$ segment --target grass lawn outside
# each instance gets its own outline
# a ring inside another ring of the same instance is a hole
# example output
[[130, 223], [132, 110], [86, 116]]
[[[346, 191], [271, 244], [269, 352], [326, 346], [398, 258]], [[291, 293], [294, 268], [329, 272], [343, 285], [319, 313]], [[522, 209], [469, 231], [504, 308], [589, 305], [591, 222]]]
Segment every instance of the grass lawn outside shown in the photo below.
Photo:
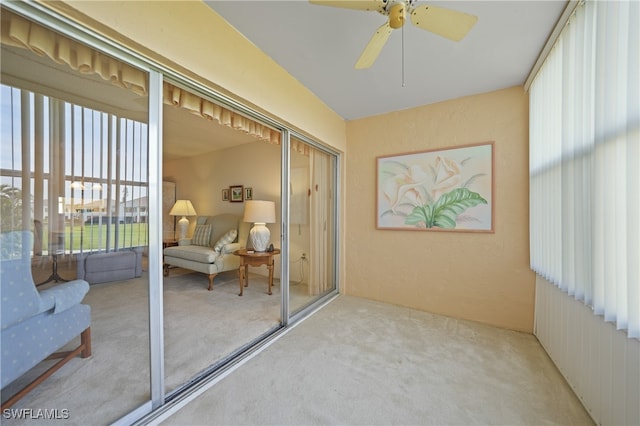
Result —
[[[64, 236], [64, 252], [95, 251], [105, 250], [109, 240], [109, 249], [144, 246], [148, 245], [148, 223], [102, 224], [81, 224], [72, 226], [68, 223], [65, 223]], [[43, 241], [42, 247], [45, 252], [49, 246], [49, 234], [46, 222], [43, 227]]]

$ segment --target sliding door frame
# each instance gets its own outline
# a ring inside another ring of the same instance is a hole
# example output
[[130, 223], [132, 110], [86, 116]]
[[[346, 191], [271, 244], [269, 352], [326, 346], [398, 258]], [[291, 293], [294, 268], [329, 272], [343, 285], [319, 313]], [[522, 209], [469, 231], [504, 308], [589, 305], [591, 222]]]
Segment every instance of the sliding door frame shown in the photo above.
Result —
[[[283, 133], [282, 197], [283, 201], [282, 220], [282, 245], [281, 268], [282, 272], [281, 283], [283, 298], [283, 318], [287, 318], [287, 325], [293, 324], [306, 317], [334, 298], [340, 293], [339, 270], [339, 261], [340, 257], [339, 242], [340, 229], [338, 220], [341, 200], [339, 164], [341, 159], [340, 153], [316, 142], [301, 133], [289, 129], [286, 133], [286, 143], [284, 143], [285, 136]], [[292, 137], [299, 140], [313, 148], [329, 155], [331, 159], [333, 175], [331, 191], [335, 194], [331, 214], [332, 223], [334, 231], [334, 237], [332, 241], [333, 280], [334, 286], [333, 290], [313, 301], [313, 303], [291, 314], [289, 303], [289, 250], [290, 244], [289, 240], [290, 210], [289, 188], [291, 183], [290, 176], [290, 163], [291, 141]], [[286, 269], [286, 278], [283, 274]], [[287, 203], [284, 202], [285, 196]], [[286, 157], [286, 165], [284, 160]]]
[[[162, 75], [157, 68], [139, 54], [123, 48], [107, 38], [87, 29], [41, 4], [34, 2], [3, 2], [2, 6], [34, 22], [90, 47], [95, 50], [100, 51], [122, 62], [146, 72], [149, 78], [148, 110], [149, 116], [148, 124], [149, 162], [148, 178], [149, 182], [149, 208], [155, 207], [161, 213], [158, 196], [161, 192], [162, 172], [162, 148], [161, 144], [162, 126]], [[149, 307], [150, 383], [150, 399], [115, 423], [127, 424], [133, 416], [139, 417], [147, 414], [164, 403], [163, 384], [163, 347], [162, 343], [163, 323], [162, 284], [161, 276], [162, 264], [162, 224], [160, 216], [148, 215], [149, 249]]]
[[289, 226], [288, 228], [290, 213], [289, 209], [290, 195], [289, 186], [290, 156], [290, 130], [284, 129], [281, 133], [281, 230], [281, 251], [280, 255], [281, 269], [280, 285], [281, 291], [281, 321], [283, 326], [288, 326], [290, 321], [289, 294], [289, 277], [290, 273], [289, 268]]

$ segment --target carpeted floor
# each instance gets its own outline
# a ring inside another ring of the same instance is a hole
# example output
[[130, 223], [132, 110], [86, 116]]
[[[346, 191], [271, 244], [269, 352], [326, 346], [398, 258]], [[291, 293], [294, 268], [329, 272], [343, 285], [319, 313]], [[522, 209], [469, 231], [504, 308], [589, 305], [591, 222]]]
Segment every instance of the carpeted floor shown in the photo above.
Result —
[[520, 425], [590, 425], [594, 423], [539, 344], [534, 336], [347, 296], [340, 296], [166, 420], [165, 425]]
[[[486, 425], [593, 424], [589, 416], [533, 336], [342, 295], [291, 330], [165, 421], [169, 425], [246, 425], [281, 424], [380, 425], [393, 424], [428, 425]], [[93, 357], [73, 360], [17, 404], [14, 408], [68, 410], [68, 420], [2, 420], [2, 424], [63, 424], [94, 425], [109, 424], [149, 399], [147, 279], [143, 278], [131, 281], [93, 285], [84, 302], [92, 306]], [[243, 297], [238, 297], [238, 280], [234, 271], [217, 276], [213, 292], [207, 292], [205, 276], [177, 269], [164, 282], [165, 338], [165, 387], [170, 390], [241, 345], [278, 325], [280, 288], [276, 285], [273, 296], [266, 295], [266, 278], [252, 275]], [[302, 306], [309, 301], [304, 285], [291, 285], [292, 306]], [[46, 264], [34, 272], [44, 279], [50, 271]], [[73, 278], [71, 268], [62, 275]], [[28, 380], [29, 373], [19, 381]]]
[[[165, 378], [167, 390], [174, 389], [188, 378], [229, 354], [240, 346], [279, 326], [280, 322], [280, 287], [276, 280], [270, 297], [267, 293], [267, 277], [250, 274], [249, 287], [245, 287], [243, 296], [239, 298], [239, 283], [235, 271], [218, 275], [215, 280], [213, 292], [206, 291], [206, 277], [199, 274], [174, 272], [172, 269], [170, 279], [165, 280], [164, 295], [165, 319]], [[290, 294], [296, 299], [310, 299], [305, 295], [300, 295], [297, 287], [291, 286]], [[197, 311], [197, 318], [192, 313]]]
[[[145, 273], [140, 279], [93, 285], [82, 303], [92, 306], [92, 357], [87, 359], [75, 358], [11, 408], [68, 410], [69, 417], [64, 424], [90, 425], [109, 424], [149, 400], [149, 359], [148, 280]], [[164, 279], [165, 387], [167, 391], [173, 390], [204, 369], [260, 335], [278, 326], [280, 322], [280, 286], [274, 279], [273, 295], [267, 295], [267, 278], [260, 275], [250, 274], [250, 284], [240, 298], [237, 274], [234, 270], [216, 276], [213, 292], [207, 291], [207, 276], [178, 268], [171, 270], [170, 276]], [[50, 361], [41, 364], [2, 391], [3, 400], [51, 365]], [[310, 301], [305, 285], [291, 285], [291, 306], [302, 306]], [[33, 273], [36, 283], [46, 279], [51, 271], [51, 264], [46, 262], [34, 264]], [[63, 260], [58, 267], [60, 275], [69, 279], [75, 278], [75, 264]], [[33, 421], [20, 421], [3, 418], [2, 424], [32, 424]], [[48, 424], [46, 420], [38, 419], [36, 424]], [[51, 282], [40, 289], [56, 284]]]

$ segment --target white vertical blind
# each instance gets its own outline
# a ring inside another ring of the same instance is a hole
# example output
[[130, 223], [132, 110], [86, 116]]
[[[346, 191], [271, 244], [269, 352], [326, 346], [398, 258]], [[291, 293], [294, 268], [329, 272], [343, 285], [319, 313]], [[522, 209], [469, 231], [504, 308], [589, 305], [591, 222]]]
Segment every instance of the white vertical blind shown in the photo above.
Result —
[[[8, 137], [0, 139], [0, 151], [7, 157], [0, 168], [0, 185], [4, 190], [22, 192], [28, 208], [20, 209], [3, 209], [2, 230], [16, 229], [31, 217], [43, 224], [48, 246], [44, 250], [64, 250], [71, 252], [113, 250], [147, 245], [148, 140], [146, 123], [99, 111], [26, 90], [0, 84], [0, 105], [12, 114], [5, 114], [1, 117], [12, 130]], [[114, 122], [127, 131], [115, 136], [110, 129]], [[117, 174], [106, 164], [124, 164]], [[25, 215], [20, 222], [11, 214], [15, 210]]]
[[592, 307], [595, 314], [627, 331], [629, 337], [640, 338], [640, 31], [640, 1], [588, 1], [577, 8], [532, 84], [530, 95], [530, 220], [531, 266], [536, 272], [570, 295]]

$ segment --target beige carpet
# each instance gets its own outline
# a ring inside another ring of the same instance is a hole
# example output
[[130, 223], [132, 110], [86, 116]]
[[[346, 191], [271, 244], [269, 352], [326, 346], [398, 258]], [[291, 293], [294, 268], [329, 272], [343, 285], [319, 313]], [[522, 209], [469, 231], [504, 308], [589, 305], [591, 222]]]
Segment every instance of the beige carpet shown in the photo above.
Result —
[[[149, 400], [148, 281], [145, 274], [141, 279], [92, 285], [84, 301], [92, 307], [92, 336], [93, 356], [88, 359], [75, 358], [11, 408], [68, 410], [69, 417], [63, 424], [92, 425], [109, 424]], [[207, 291], [207, 279], [204, 275], [180, 269], [172, 269], [169, 277], [164, 279], [165, 347], [165, 383], [167, 391], [174, 389], [210, 365], [269, 330], [278, 326], [280, 319], [280, 288], [277, 279], [271, 297], [267, 293], [267, 280], [263, 276], [250, 274], [250, 284], [240, 298], [236, 271], [221, 274], [216, 277], [213, 291]], [[46, 361], [3, 390], [3, 400], [52, 364]], [[291, 285], [292, 305], [301, 306], [309, 302], [305, 285]], [[45, 262], [33, 269], [37, 281], [46, 279], [51, 271], [49, 263]], [[70, 279], [75, 277], [73, 262], [60, 263], [60, 275]], [[1, 418], [2, 424], [41, 424], [56, 423], [43, 420], [20, 421]]]
[[252, 359], [165, 421], [167, 425], [503, 425], [591, 425], [591, 419], [533, 336], [347, 296], [341, 296], [293, 329]]
[[[166, 421], [173, 425], [224, 424], [436, 424], [440, 425], [495, 424], [592, 424], [589, 417], [533, 336], [369, 301], [341, 296], [292, 330]], [[92, 306], [93, 356], [88, 360], [74, 359], [13, 408], [69, 410], [69, 419], [19, 421], [2, 418], [2, 424], [53, 424], [96, 425], [109, 424], [148, 399], [148, 311], [146, 278], [122, 282], [94, 285], [84, 301]], [[279, 287], [268, 297], [264, 277], [252, 275], [243, 297], [238, 297], [238, 284], [235, 272], [218, 275], [213, 292], [207, 292], [205, 276], [177, 269], [164, 281], [166, 388], [171, 390], [213, 362], [279, 323]], [[301, 306], [309, 302], [304, 285], [291, 285], [292, 306]], [[62, 263], [60, 274], [73, 279], [73, 264]], [[46, 262], [35, 271], [43, 280], [51, 272]]]
[[[178, 269], [172, 270], [169, 279], [165, 279], [164, 296], [165, 322], [165, 378], [167, 390], [172, 390], [192, 376], [231, 353], [242, 345], [279, 326], [280, 322], [280, 285], [275, 279], [271, 295], [267, 294], [267, 277], [250, 273], [249, 286], [244, 288], [243, 296], [239, 297], [239, 283], [236, 271], [220, 274], [215, 279], [213, 292], [206, 291], [207, 280], [206, 276]], [[299, 306], [312, 299], [306, 295], [306, 286], [290, 286], [290, 293], [292, 306]]]

